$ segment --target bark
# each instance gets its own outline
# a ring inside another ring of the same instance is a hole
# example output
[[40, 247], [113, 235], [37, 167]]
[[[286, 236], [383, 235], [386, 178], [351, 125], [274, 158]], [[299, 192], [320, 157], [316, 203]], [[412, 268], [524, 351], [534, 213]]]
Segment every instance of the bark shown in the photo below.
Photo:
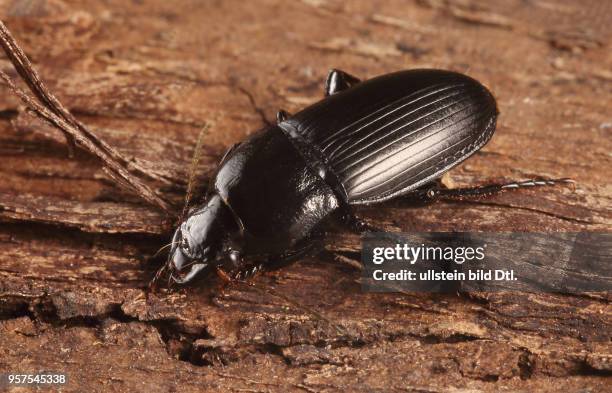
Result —
[[[177, 292], [148, 293], [145, 287], [164, 257], [154, 253], [167, 242], [175, 215], [163, 213], [118, 186], [103, 172], [100, 162], [81, 150], [70, 159], [62, 133], [32, 117], [6, 87], [0, 96], [0, 352], [0, 372], [62, 371], [70, 376], [64, 391], [279, 391], [571, 391], [605, 391], [612, 371], [610, 294], [571, 295], [514, 293], [408, 294], [362, 294], [354, 261], [360, 250], [359, 237], [348, 233], [329, 234], [324, 251], [272, 274], [255, 277], [253, 287], [237, 285], [221, 290], [215, 278]], [[334, 67], [365, 78], [405, 68], [436, 67], [466, 72], [489, 86], [497, 97], [502, 117], [492, 141], [478, 154], [451, 172], [447, 180], [455, 186], [473, 185], [496, 179], [572, 177], [577, 189], [557, 188], [509, 193], [476, 202], [445, 202], [416, 209], [402, 200], [359, 210], [369, 223], [396, 231], [609, 231], [612, 227], [611, 190], [609, 184], [612, 74], [610, 6], [604, 2], [439, 1], [435, 0], [343, 3], [334, 1], [258, 2], [145, 1], [141, 2], [6, 1], [0, 15], [49, 87], [79, 121], [129, 161], [155, 192], [178, 207], [183, 201], [193, 153], [202, 126], [212, 125], [204, 138], [199, 170], [202, 187], [226, 148], [270, 122], [279, 108], [294, 112], [320, 98], [327, 69]], [[0, 69], [12, 77], [17, 76], [8, 60], [1, 60]]]

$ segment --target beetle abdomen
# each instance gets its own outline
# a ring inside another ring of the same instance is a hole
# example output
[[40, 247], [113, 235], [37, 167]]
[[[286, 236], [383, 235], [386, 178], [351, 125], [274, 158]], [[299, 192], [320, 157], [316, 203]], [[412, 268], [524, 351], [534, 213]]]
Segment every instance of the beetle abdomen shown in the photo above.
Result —
[[478, 82], [466, 76], [452, 72], [436, 70], [410, 70], [386, 75], [363, 82], [345, 91], [336, 94], [298, 113], [286, 122], [293, 128], [319, 152], [326, 164], [344, 188], [348, 203], [359, 204], [381, 201], [409, 192], [438, 177], [467, 158], [487, 143], [494, 131], [497, 112], [495, 100], [488, 90]]

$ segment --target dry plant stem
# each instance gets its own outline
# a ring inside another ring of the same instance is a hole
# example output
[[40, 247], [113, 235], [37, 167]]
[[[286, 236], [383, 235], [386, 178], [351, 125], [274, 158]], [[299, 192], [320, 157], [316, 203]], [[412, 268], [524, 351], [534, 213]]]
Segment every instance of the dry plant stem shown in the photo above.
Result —
[[[22, 49], [18, 45], [3, 22], [0, 21], [0, 42], [8, 58], [14, 66], [16, 70], [26, 83], [35, 96], [47, 107], [54, 107], [63, 112], [64, 115], [67, 115], [74, 119], [71, 115], [53, 95], [47, 92], [37, 72], [34, 70]], [[68, 143], [71, 157], [75, 146], [74, 137], [64, 130], [60, 130], [64, 133]]]
[[117, 152], [97, 137], [73, 116], [45, 86], [23, 51], [18, 45], [3, 22], [0, 21], [0, 42], [9, 59], [40, 103], [14, 84], [9, 76], [0, 71], [0, 76], [8, 87], [39, 117], [53, 125], [62, 131], [66, 137], [70, 148], [75, 145], [81, 148], [100, 159], [106, 171], [115, 182], [129, 189], [151, 204], [156, 206], [167, 212], [171, 211], [170, 206], [150, 188], [129, 172], [127, 168], [128, 161]]
[[[153, 179], [168, 183], [168, 179], [153, 174], [136, 164], [127, 160], [123, 157], [115, 150], [88, 130], [85, 125], [78, 121], [44, 85], [38, 74], [25, 54], [16, 42], [4, 24], [0, 20], [0, 43], [5, 51], [9, 59], [35, 96], [48, 108], [74, 126], [101, 149], [110, 156], [126, 167], [131, 167], [137, 170], [143, 174]], [[68, 132], [61, 130], [67, 138], [71, 155], [75, 144], [75, 138]]]

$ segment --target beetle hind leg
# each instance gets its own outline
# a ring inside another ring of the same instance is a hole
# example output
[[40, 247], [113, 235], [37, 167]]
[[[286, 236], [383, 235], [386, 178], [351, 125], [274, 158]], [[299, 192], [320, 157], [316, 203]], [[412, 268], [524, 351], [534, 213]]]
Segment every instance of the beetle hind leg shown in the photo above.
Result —
[[474, 199], [480, 198], [497, 194], [510, 190], [514, 190], [526, 188], [553, 186], [565, 184], [574, 184], [575, 182], [568, 178], [562, 178], [560, 179], [539, 179], [523, 181], [516, 181], [505, 183], [496, 183], [473, 187], [463, 188], [457, 188], [453, 189], [443, 188], [437, 185], [419, 191], [419, 196], [426, 201], [434, 201], [442, 199], [451, 200]]
[[326, 97], [347, 89], [359, 83], [361, 80], [343, 71], [335, 69], [332, 69], [328, 74], [325, 84], [325, 95]]

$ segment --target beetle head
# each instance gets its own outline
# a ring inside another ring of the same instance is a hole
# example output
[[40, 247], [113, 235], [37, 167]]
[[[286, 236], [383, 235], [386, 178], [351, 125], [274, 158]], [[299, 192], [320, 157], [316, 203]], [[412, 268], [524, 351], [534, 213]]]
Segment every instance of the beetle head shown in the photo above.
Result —
[[179, 225], [174, 234], [168, 262], [171, 274], [171, 278], [175, 283], [183, 284], [192, 280], [202, 271], [209, 267], [216, 267], [224, 257], [226, 249], [226, 240], [236, 229], [235, 221], [229, 209], [218, 195], [214, 194], [204, 205], [191, 211], [188, 217]]

